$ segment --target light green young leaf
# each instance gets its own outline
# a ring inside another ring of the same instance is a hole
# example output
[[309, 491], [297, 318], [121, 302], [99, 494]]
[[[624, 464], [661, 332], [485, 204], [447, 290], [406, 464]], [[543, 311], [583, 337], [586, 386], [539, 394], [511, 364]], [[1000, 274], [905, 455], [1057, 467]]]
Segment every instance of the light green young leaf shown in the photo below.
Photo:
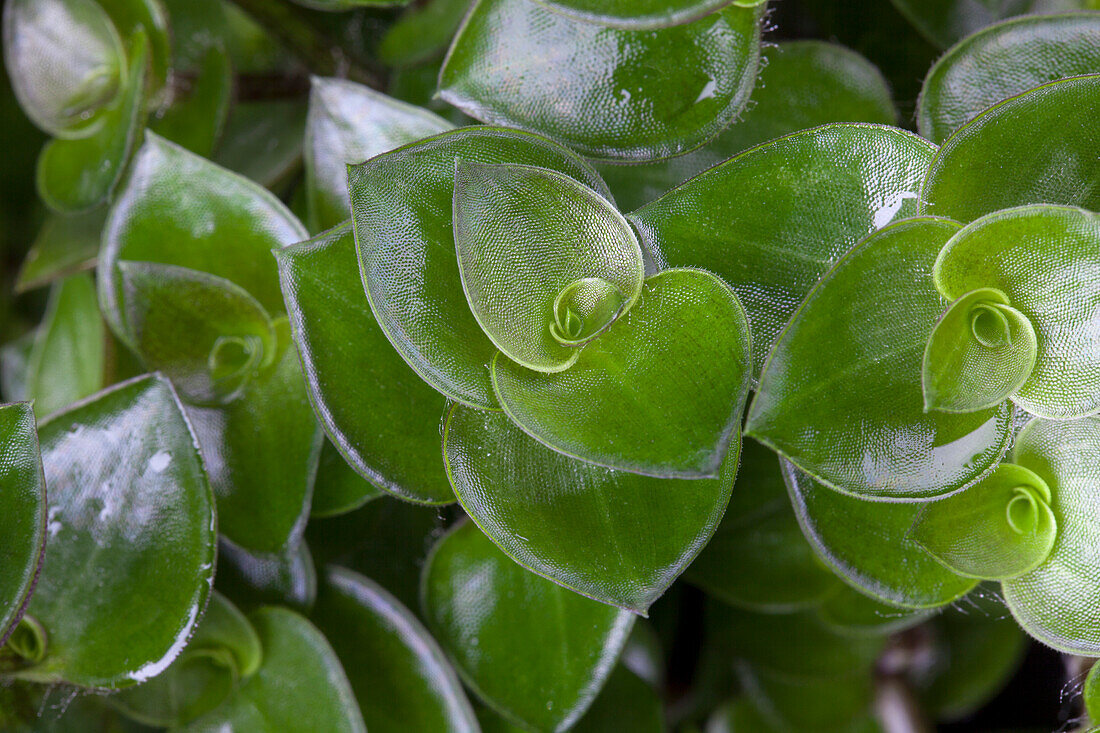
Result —
[[588, 709], [606, 681], [629, 634], [634, 618], [633, 614], [587, 599], [526, 570], [499, 551], [471, 521], [459, 525], [436, 544], [423, 571], [422, 582], [423, 606], [427, 623], [470, 687], [504, 717], [525, 727], [560, 733], [569, 729]]
[[1056, 520], [1050, 508], [1050, 490], [1039, 476], [1022, 466], [1004, 463], [972, 487], [946, 498], [925, 504], [912, 529], [913, 540], [947, 567], [960, 575], [982, 579], [1005, 579], [1017, 577], [1032, 570], [1045, 560], [1054, 544], [1057, 532]]
[[1005, 601], [1019, 623], [1030, 635], [1063, 652], [1088, 656], [1100, 656], [1100, 527], [1096, 520], [1098, 510], [1096, 488], [1100, 481], [1100, 418], [1090, 417], [1072, 421], [1035, 418], [1017, 435], [1012, 461], [1036, 473], [1050, 488], [1052, 510], [1058, 530], [1053, 548], [1043, 563], [1030, 573], [1002, 582]]
[[5, 562], [0, 565], [0, 649], [23, 616], [36, 582], [43, 557], [47, 536], [47, 498], [40, 457], [34, 414], [28, 402], [0, 406], [0, 487], [0, 514], [5, 540]]
[[1086, 711], [1090, 719], [1094, 724], [1100, 721], [1100, 666], [1094, 663], [1091, 668], [1084, 684], [1082, 693]]
[[43, 661], [19, 673], [25, 679], [42, 683], [64, 682], [91, 688], [122, 688], [148, 680], [163, 672], [182, 651], [198, 622], [213, 583], [217, 523], [212, 495], [194, 437], [169, 383], [159, 376], [146, 376], [118, 385], [51, 417], [39, 427], [46, 481], [49, 487], [48, 550], [28, 612], [45, 627], [49, 644]]
[[1040, 85], [1057, 79], [1095, 72], [1100, 66], [1100, 13], [1081, 12], [1052, 15], [1026, 16], [996, 24], [971, 35], [950, 49], [928, 72], [918, 104], [917, 125], [922, 135], [938, 144], [988, 107]]
[[722, 131], [746, 104], [757, 77], [763, 4], [752, 8], [731, 6], [688, 24], [651, 31], [612, 29], [572, 18], [529, 0], [478, 0], [464, 21], [452, 45], [440, 75], [440, 95], [447, 101], [483, 122], [532, 130], [551, 136], [589, 157], [627, 161], [660, 158], [689, 151]]
[[[999, 289], [1035, 332], [1037, 353], [1033, 370], [1012, 397], [1014, 402], [1032, 414], [1055, 418], [1073, 418], [1100, 411], [1100, 263], [1100, 215], [1076, 208], [1048, 205], [1017, 207], [981, 217], [953, 236], [939, 255], [932, 270], [935, 283], [942, 296], [952, 300], [980, 287]], [[1003, 368], [999, 357], [996, 368]]]
[[582, 350], [576, 362], [563, 373], [545, 374], [528, 370], [498, 354], [492, 364], [493, 387], [504, 410], [525, 432], [556, 451], [600, 466], [663, 478], [717, 477], [729, 445], [736, 439], [751, 378], [751, 349], [749, 329], [745, 314], [732, 290], [718, 278], [702, 270], [670, 269], [645, 280], [642, 296], [632, 310]]
[[661, 479], [594, 466], [552, 451], [522, 432], [504, 414], [454, 406], [447, 421], [444, 436], [444, 454], [449, 475], [460, 500], [471, 517], [504, 552], [526, 568], [585, 596], [642, 614], [661, 596], [714, 532], [728, 499], [738, 463], [739, 439], [732, 443], [718, 478], [698, 480]]
[[1094, 123], [1100, 107], [1100, 75], [1081, 76], [1045, 84], [993, 106], [955, 132], [940, 148], [922, 185], [921, 196], [926, 212], [967, 223], [991, 212], [1022, 205], [1044, 203], [1078, 206], [1094, 211], [1100, 210], [1100, 131]]
[[575, 154], [540, 136], [501, 128], [471, 127], [441, 134], [382, 155], [348, 169], [356, 241], [363, 280], [372, 310], [385, 334], [404, 359], [428, 384], [452, 399], [483, 408], [496, 408], [487, 366], [497, 351], [469, 310], [456, 259], [452, 226], [455, 159], [476, 163], [512, 163], [547, 168], [563, 173], [592, 188], [606, 198], [611, 196], [597, 174]]
[[[537, 0], [551, 9], [584, 21], [607, 27], [635, 30], [654, 30], [690, 22], [717, 11], [723, 7], [732, 4], [733, 0]], [[735, 4], [743, 6], [755, 5], [765, 0], [755, 2], [740, 0]]]
[[397, 100], [362, 85], [343, 79], [314, 77], [312, 81], [304, 153], [307, 198], [311, 230], [319, 232], [337, 226], [350, 217], [347, 164], [360, 163], [395, 148], [444, 131], [453, 127], [447, 121], [423, 109]]
[[574, 364], [581, 352], [575, 347], [597, 337], [639, 300], [645, 271], [641, 248], [631, 227], [611, 203], [591, 189], [562, 174], [530, 166], [480, 164], [459, 160], [456, 164], [454, 196], [454, 236], [462, 285], [471, 311], [486, 335], [508, 358], [529, 369], [549, 373], [563, 371]]
[[15, 293], [26, 292], [48, 284], [59, 278], [94, 267], [99, 249], [106, 210], [102, 208], [85, 213], [71, 216], [53, 215], [45, 221], [34, 240], [20, 268], [15, 285]]
[[948, 494], [969, 485], [998, 463], [1008, 445], [1012, 408], [1006, 402], [993, 409], [967, 413], [924, 412], [920, 379], [922, 354], [932, 328], [944, 305], [929, 275], [938, 252], [960, 226], [947, 220], [920, 218], [896, 223], [869, 236], [842, 258], [813, 289], [780, 336], [770, 356], [746, 422], [746, 433], [774, 448], [813, 477], [840, 491], [866, 497], [913, 501]]
[[1009, 305], [1009, 298], [998, 289], [980, 288], [964, 294], [954, 301], [936, 324], [925, 349], [922, 366], [922, 385], [925, 409], [949, 412], [970, 412], [994, 407], [1016, 392], [1027, 380], [1035, 366], [1037, 347], [1035, 331], [1027, 317]]

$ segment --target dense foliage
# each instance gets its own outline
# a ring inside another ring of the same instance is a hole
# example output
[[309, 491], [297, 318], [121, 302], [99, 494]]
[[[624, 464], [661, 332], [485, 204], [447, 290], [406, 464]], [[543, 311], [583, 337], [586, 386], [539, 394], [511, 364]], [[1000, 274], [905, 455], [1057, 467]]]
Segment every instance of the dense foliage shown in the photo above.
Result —
[[[5, 157], [0, 212], [5, 259], [0, 437], [0, 729], [18, 731], [797, 731], [901, 733], [962, 720], [963, 729], [1100, 730], [1100, 589], [1100, 7], [1092, 0], [272, 0], [4, 0]], [[999, 691], [1022, 686], [1028, 719]], [[1020, 662], [1062, 658], [1066, 672]]]

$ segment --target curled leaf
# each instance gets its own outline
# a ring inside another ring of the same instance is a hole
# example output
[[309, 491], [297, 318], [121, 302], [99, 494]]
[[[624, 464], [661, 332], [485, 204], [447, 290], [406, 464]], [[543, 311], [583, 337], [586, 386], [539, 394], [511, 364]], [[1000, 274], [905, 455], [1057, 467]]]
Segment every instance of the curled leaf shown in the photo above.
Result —
[[1035, 364], [1037, 348], [1035, 331], [1027, 317], [1009, 305], [1009, 298], [999, 290], [984, 287], [964, 294], [951, 305], [934, 327], [925, 350], [922, 367], [922, 381], [925, 409], [949, 412], [967, 412], [994, 407], [1018, 390], [1028, 378]]
[[471, 310], [484, 331], [504, 355], [523, 366], [541, 372], [559, 372], [573, 365], [580, 352], [561, 341], [584, 343], [609, 326], [614, 318], [630, 309], [641, 293], [644, 270], [642, 251], [630, 225], [606, 199], [571, 178], [554, 171], [528, 166], [483, 164], [460, 161], [456, 165], [454, 196], [454, 236], [463, 288]]

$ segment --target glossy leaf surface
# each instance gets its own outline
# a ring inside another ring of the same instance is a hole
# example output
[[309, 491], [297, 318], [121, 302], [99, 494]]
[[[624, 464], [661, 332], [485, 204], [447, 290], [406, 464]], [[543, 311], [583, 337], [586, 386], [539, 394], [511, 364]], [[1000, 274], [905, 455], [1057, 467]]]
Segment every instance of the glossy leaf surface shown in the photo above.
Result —
[[748, 313], [754, 340], [753, 366], [758, 375], [777, 336], [814, 284], [861, 238], [900, 217], [915, 214], [917, 190], [935, 151], [926, 141], [898, 129], [866, 125], [838, 124], [797, 133], [753, 148], [708, 171], [630, 215], [644, 241], [667, 265], [701, 267], [717, 274], [732, 286]]
[[1100, 75], [1076, 77], [1049, 83], [997, 104], [962, 127], [944, 143], [928, 171], [920, 193], [927, 212], [966, 223], [991, 212], [1020, 205], [1046, 203], [1078, 206], [1095, 211], [1100, 208], [1100, 159], [1095, 152], [1100, 148], [1100, 132], [1094, 122], [1100, 109]]
[[924, 83], [917, 115], [918, 128], [923, 136], [938, 144], [988, 107], [1040, 85], [1062, 78], [1093, 73], [1100, 67], [1100, 13], [1068, 13], [1055, 15], [1027, 16], [991, 26], [965, 39], [945, 54], [930, 71]]
[[652, 31], [619, 30], [577, 20], [527, 0], [478, 0], [457, 34], [440, 75], [440, 92], [444, 99], [481, 121], [541, 132], [592, 158], [646, 160], [689, 151], [724, 129], [746, 103], [756, 81], [762, 8], [730, 7], [688, 24]]
[[958, 298], [965, 292], [982, 286], [1001, 290], [1035, 330], [1037, 345], [1035, 367], [1012, 399], [1030, 413], [1055, 418], [1079, 417], [1100, 410], [1100, 343], [1095, 336], [1100, 320], [1100, 215], [1074, 208], [1042, 205], [1020, 207], [984, 216], [953, 236], [937, 259], [933, 273], [937, 288], [947, 298]]
[[[538, 372], [558, 372], [571, 367], [581, 352], [572, 344], [595, 337], [634, 305], [641, 293], [644, 274], [643, 254], [632, 228], [612, 204], [591, 189], [560, 173], [528, 166], [479, 164], [457, 161], [454, 197], [454, 238], [462, 283], [471, 311], [487, 336], [512, 361]], [[586, 280], [599, 280], [604, 287], [569, 299], [567, 289]]]
[[440, 424], [446, 409], [446, 399], [422, 380], [393, 348], [375, 319], [363, 290], [356, 259], [354, 237], [349, 225], [276, 252], [288, 311], [312, 402], [329, 438], [356, 471], [374, 485], [402, 499], [424, 503], [451, 503], [455, 498], [440, 460]]
[[543, 138], [526, 133], [495, 128], [476, 127], [453, 131], [395, 150], [349, 169], [355, 235], [363, 280], [372, 309], [384, 333], [404, 359], [427, 382], [448, 397], [480, 407], [496, 407], [487, 367], [496, 349], [483, 332], [468, 307], [457, 264], [452, 227], [455, 159], [478, 163], [515, 163], [552, 169], [575, 178], [606, 197], [610, 195], [596, 173], [574, 154]]
[[979, 288], [959, 296], [936, 324], [925, 349], [922, 366], [922, 385], [925, 409], [949, 412], [966, 412], [994, 407], [1016, 392], [1027, 380], [1035, 366], [1037, 347], [1035, 331], [1027, 317], [1011, 306], [1007, 295], [994, 288]]
[[0, 487], [0, 512], [5, 540], [4, 561], [0, 566], [0, 648], [22, 616], [35, 585], [46, 544], [47, 498], [39, 451], [34, 414], [29, 403], [0, 406]]
[[1017, 438], [1013, 451], [1013, 462], [1033, 471], [1048, 484], [1052, 497], [1051, 506], [1058, 529], [1053, 548], [1045, 562], [1032, 572], [1002, 583], [1006, 603], [1022, 627], [1032, 636], [1061, 651], [1089, 656], [1100, 654], [1100, 562], [1097, 557], [1100, 550], [1096, 517], [1096, 486], [1100, 478], [1100, 420], [1093, 417], [1072, 421], [1036, 419], [1027, 425]]
[[1009, 17], [1032, 13], [1045, 13], [1079, 9], [1088, 6], [1088, 0], [995, 0], [991, 2], [970, 2], [966, 0], [891, 0], [900, 12], [929, 40], [940, 47], [945, 48], [987, 26]]
[[840, 45], [813, 40], [784, 42], [762, 49], [761, 82], [753, 91], [750, 106], [741, 112], [740, 118], [704, 145], [684, 155], [647, 163], [629, 165], [601, 164], [598, 169], [614, 193], [623, 211], [636, 209], [707, 169], [759, 144], [799, 131], [834, 122], [861, 122], [893, 124], [898, 120], [889, 88], [880, 71], [864, 57]]
[[351, 216], [347, 180], [347, 165], [362, 162], [395, 148], [452, 128], [450, 123], [428, 111], [389, 97], [365, 86], [347, 80], [315, 77], [312, 82], [305, 146], [306, 183], [311, 227], [316, 231], [326, 230], [347, 220]]
[[34, 240], [21, 266], [15, 285], [15, 292], [20, 293], [48, 284], [57, 279], [94, 266], [100, 244], [100, 236], [106, 213], [104, 209], [97, 209], [84, 214], [69, 216], [53, 215], [45, 221]]
[[[415, 4], [388, 28], [378, 47], [379, 57], [389, 66], [406, 67], [424, 64], [443, 55], [471, 5], [471, 0], [428, 0], [421, 4]], [[433, 74], [433, 93], [435, 78], [438, 74]]]
[[605, 333], [586, 346], [572, 366], [562, 373], [544, 374], [528, 370], [498, 355], [493, 362], [493, 387], [506, 413], [526, 432], [552, 449], [597, 465], [659, 477], [716, 477], [729, 445], [736, 438], [751, 377], [751, 349], [748, 322], [735, 294], [721, 280], [702, 270], [667, 270], [646, 280], [640, 301]]
[[507, 416], [455, 406], [450, 413], [444, 436], [445, 461], [457, 495], [470, 516], [505, 553], [527, 568], [570, 589], [600, 601], [643, 613], [671, 584], [714, 532], [727, 501], [738, 463], [739, 445], [732, 444], [719, 478], [698, 480], [662, 479], [607, 469], [575, 460], [543, 446], [516, 427]]
[[248, 617], [259, 637], [264, 653], [260, 669], [222, 705], [184, 728], [187, 733], [303, 733], [320, 730], [336, 733], [365, 733], [366, 729], [356, 703], [351, 687], [337, 657], [321, 632], [304, 618], [289, 610], [276, 607], [264, 607]]
[[[156, 677], [179, 655], [197, 624], [213, 581], [216, 531], [214, 501], [193, 436], [169, 384], [154, 375], [124, 383], [51, 418], [39, 427], [46, 481], [49, 488], [48, 553], [28, 611], [46, 627], [49, 641], [45, 660], [22, 673], [25, 678], [43, 682], [63, 681], [86, 687], [124, 687]], [[119, 613], [119, 608], [142, 609], [139, 617]]]
[[[548, 7], [564, 14], [603, 26], [636, 30], [661, 28], [689, 22], [712, 13], [733, 2], [732, 0], [622, 0], [537, 0]], [[738, 5], [753, 5], [753, 2], [739, 2]]]
[[607, 679], [632, 627], [632, 614], [592, 601], [525, 570], [498, 550], [470, 521], [445, 536], [435, 547], [423, 572], [423, 604], [428, 624], [471, 688], [503, 716], [529, 727], [551, 731], [565, 731], [583, 715]]
[[330, 567], [321, 586], [312, 619], [330, 640], [347, 673], [365, 722], [372, 733], [400, 732], [409, 730], [469, 732], [477, 727], [473, 711], [456, 674], [436, 642], [413, 614], [388, 592], [376, 583], [352, 571], [337, 567]]
[[1012, 409], [1007, 403], [989, 410], [960, 414], [924, 412], [919, 376], [926, 340], [944, 305], [932, 282], [931, 267], [940, 248], [958, 229], [958, 224], [938, 219], [913, 219], [881, 229], [851, 250], [810, 293], [779, 338], [771, 354], [747, 418], [746, 433], [771, 446], [820, 481], [848, 493], [897, 500], [915, 500], [951, 493], [974, 481], [998, 462], [1007, 446]]
[[922, 505], [914, 503], [875, 502], [842, 494], [820, 484], [788, 462], [784, 462], [783, 470], [794, 509], [804, 533], [826, 563], [840, 576], [856, 588], [877, 599], [908, 608], [928, 608], [947, 604], [969, 592], [977, 583], [947, 569], [921, 548], [912, 538], [911, 529]]

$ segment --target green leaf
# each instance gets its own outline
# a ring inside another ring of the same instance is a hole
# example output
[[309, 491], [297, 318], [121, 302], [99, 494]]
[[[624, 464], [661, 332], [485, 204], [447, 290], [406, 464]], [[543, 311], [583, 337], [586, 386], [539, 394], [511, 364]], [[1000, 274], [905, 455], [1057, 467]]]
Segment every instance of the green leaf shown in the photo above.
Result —
[[583, 349], [574, 365], [564, 372], [549, 374], [535, 373], [497, 355], [492, 364], [493, 387], [506, 413], [526, 432], [552, 449], [597, 465], [658, 477], [696, 478], [717, 476], [728, 447], [737, 437], [751, 377], [749, 324], [735, 295], [721, 280], [702, 270], [679, 269], [666, 271], [647, 279], [639, 303], [604, 334]]
[[878, 600], [906, 608], [919, 609], [945, 605], [966, 594], [976, 585], [976, 581], [956, 574], [938, 562], [914, 541], [910, 531], [923, 504], [910, 502], [877, 502], [842, 494], [818, 483], [788, 461], [783, 461], [783, 470], [794, 509], [804, 533], [824, 561], [842, 578], [858, 590]]
[[139, 142], [145, 114], [148, 42], [144, 33], [140, 31], [136, 37], [127, 81], [115, 100], [102, 112], [103, 122], [90, 136], [74, 139], [54, 139], [44, 147], [37, 163], [36, 180], [38, 192], [43, 201], [55, 211], [68, 214], [88, 211], [105, 202], [119, 184], [132, 153]]
[[964, 576], [985, 579], [1006, 579], [1020, 576], [1032, 570], [1045, 560], [1053, 547], [1057, 531], [1056, 520], [1049, 506], [1050, 490], [1039, 476], [1024, 467], [1004, 463], [972, 487], [944, 499], [926, 504], [917, 518], [913, 528], [913, 540], [955, 573]]
[[1094, 663], [1090, 669], [1083, 687], [1083, 698], [1087, 714], [1092, 722], [1100, 721], [1100, 666]]
[[1036, 333], [1027, 317], [1011, 306], [1008, 296], [995, 288], [978, 288], [958, 297], [935, 325], [924, 352], [922, 367], [922, 386], [926, 411], [967, 412], [995, 407], [1014, 393], [1027, 381], [1035, 365], [1037, 352]]
[[859, 636], [883, 636], [898, 633], [927, 621], [938, 609], [916, 609], [903, 607], [873, 598], [847, 584], [838, 582], [817, 609], [819, 618], [825, 625], [841, 634]]
[[206, 53], [191, 87], [181, 99], [176, 100], [168, 110], [151, 124], [151, 129], [165, 138], [201, 156], [210, 157], [226, 125], [232, 100], [233, 76], [228, 54], [220, 48], [212, 47]]
[[816, 282], [864, 236], [916, 211], [916, 190], [936, 150], [924, 140], [901, 130], [872, 125], [836, 124], [794, 134], [756, 147], [702, 174], [629, 216], [645, 245], [657, 253], [660, 265], [701, 267], [715, 273], [732, 286], [747, 311], [752, 329], [754, 374], [758, 374], [779, 333]]
[[984, 216], [967, 226], [947, 243], [934, 264], [933, 275], [938, 290], [950, 300], [976, 288], [997, 288], [1034, 330], [1038, 349], [1033, 370], [1011, 399], [1032, 414], [1056, 418], [1072, 418], [1100, 411], [1100, 343], [1096, 338], [1100, 309], [1100, 215], [1070, 207], [1040, 205], [1019, 207]]
[[223, 537], [219, 541], [218, 588], [242, 608], [251, 609], [264, 604], [276, 604], [288, 606], [307, 613], [312, 607], [316, 598], [318, 585], [316, 571], [309, 548], [304, 540], [278, 554], [251, 553]]
[[640, 207], [705, 170], [759, 144], [799, 131], [834, 122], [859, 122], [894, 124], [897, 118], [889, 87], [878, 69], [859, 54], [836, 44], [813, 40], [783, 42], [762, 50], [761, 82], [753, 92], [751, 108], [742, 111], [740, 118], [706, 144], [687, 154], [663, 160], [635, 165], [600, 164], [597, 168], [608, 183], [625, 212]]
[[739, 440], [732, 443], [719, 478], [699, 480], [661, 479], [596, 467], [550, 450], [522, 432], [503, 414], [454, 406], [444, 431], [444, 452], [448, 473], [465, 510], [504, 552], [526, 568], [585, 596], [642, 614], [667, 589], [714, 532], [728, 499], [738, 462]]
[[840, 585], [835, 577], [818, 559], [804, 537], [792, 510], [779, 464], [774, 453], [756, 442], [748, 440], [742, 447], [741, 464], [725, 516], [714, 535], [685, 572], [685, 579], [729, 605], [761, 612], [788, 612], [816, 605]]
[[1050, 81], [1094, 72], [1100, 65], [1100, 13], [1067, 13], [1058, 15], [1025, 16], [994, 25], [970, 36], [952, 48], [933, 66], [925, 80], [918, 106], [917, 118], [918, 128], [923, 136], [939, 144], [970, 120], [992, 105]]
[[530, 728], [559, 732], [568, 729], [583, 715], [608, 678], [633, 624], [632, 614], [587, 599], [523, 569], [494, 547], [472, 522], [464, 523], [441, 539], [431, 553], [422, 578], [423, 604], [427, 622], [471, 689], [509, 720]]
[[100, 240], [106, 213], [105, 209], [97, 209], [90, 212], [73, 216], [53, 215], [45, 221], [34, 240], [20, 268], [15, 285], [15, 292], [22, 293], [48, 284], [59, 278], [94, 267], [100, 245]]
[[125, 324], [125, 301], [117, 264], [121, 260], [144, 261], [189, 268], [230, 280], [245, 290], [274, 317], [284, 311], [277, 270], [270, 250], [309, 238], [304, 227], [277, 198], [259, 186], [149, 132], [134, 160], [129, 179], [110, 211], [104, 232], [99, 266], [100, 298], [106, 320], [121, 339], [132, 344], [134, 336]]
[[150, 726], [172, 727], [186, 723], [214, 709], [228, 697], [239, 682], [255, 673], [261, 665], [263, 652], [257, 634], [243, 614], [221, 594], [215, 591], [211, 595], [209, 604], [195, 633], [182, 653], [163, 673], [142, 685], [124, 690], [108, 698], [111, 704], [133, 719]]
[[357, 573], [332, 566], [326, 573], [312, 618], [330, 640], [345, 669], [369, 730], [373, 733], [412, 731], [467, 731], [478, 729], [473, 711], [456, 674], [436, 642], [411, 612], [381, 586]]
[[67, 682], [84, 687], [119, 688], [143, 682], [162, 672], [181, 653], [197, 624], [213, 582], [216, 532], [214, 501], [192, 433], [170, 385], [160, 377], [146, 376], [118, 385], [53, 417], [39, 427], [43, 461], [49, 493], [48, 552], [28, 611], [45, 626], [49, 639], [43, 662], [20, 673], [23, 678], [38, 682]]
[[832, 675], [820, 677], [794, 677], [747, 665], [738, 665], [738, 677], [742, 686], [767, 718], [784, 730], [838, 732], [848, 730], [849, 726], [864, 725], [871, 716], [874, 693], [874, 681], [871, 674]]
[[1006, 402], [993, 409], [959, 414], [923, 411], [920, 377], [922, 355], [929, 334], [944, 305], [929, 275], [937, 253], [959, 226], [950, 221], [924, 218], [898, 222], [869, 236], [842, 258], [812, 290], [779, 337], [767, 363], [746, 421], [746, 432], [784, 455], [815, 479], [846, 493], [892, 500], [920, 500], [951, 493], [969, 485], [998, 463], [1007, 446], [1013, 409]]
[[37, 126], [52, 135], [78, 137], [90, 135], [105, 121], [98, 111], [115, 99], [125, 77], [125, 58], [121, 39], [110, 18], [96, 0], [13, 0], [5, 5], [3, 19], [4, 62], [12, 81], [12, 87], [22, 109]]
[[35, 586], [42, 561], [46, 543], [47, 504], [46, 487], [43, 477], [34, 414], [28, 402], [0, 406], [0, 487], [0, 515], [2, 519], [5, 561], [0, 565], [0, 649], [22, 617]]
[[327, 230], [347, 220], [350, 215], [347, 170], [347, 165], [364, 161], [400, 146], [450, 129], [452, 125], [431, 112], [399, 101], [360, 84], [341, 79], [313, 77], [306, 130], [305, 151], [306, 184], [311, 228], [315, 231]]
[[326, 440], [321, 451], [311, 504], [310, 519], [335, 516], [355, 510], [368, 502], [386, 493], [358, 474], [347, 462], [330, 440]]
[[308, 398], [297, 353], [286, 319], [278, 319], [274, 324], [277, 338], [271, 365], [248, 382], [235, 400], [224, 405], [187, 405], [187, 410], [203, 453], [211, 483], [218, 500], [219, 530], [240, 546], [259, 553], [278, 553], [298, 543], [308, 517], [310, 501], [323, 438]]
[[[308, 106], [304, 100], [294, 98], [243, 102], [235, 103], [213, 159], [217, 164], [235, 172], [269, 189], [285, 188], [298, 171], [302, 158]], [[256, 42], [266, 43], [271, 40], [257, 29], [261, 36]], [[235, 64], [239, 72], [248, 70]], [[236, 6], [227, 6], [227, 12]]]
[[381, 8], [407, 5], [411, 0], [293, 0], [297, 4], [320, 11], [331, 12], [344, 12], [360, 8]]
[[[732, 4], [733, 0], [536, 0], [549, 8], [583, 21], [613, 28], [640, 30], [652, 30], [678, 25], [696, 20], [719, 10], [725, 6]], [[736, 5], [749, 6], [760, 3], [739, 1]]]
[[1100, 530], [1095, 520], [1097, 515], [1096, 487], [1100, 479], [1100, 419], [1092, 417], [1073, 421], [1037, 419], [1030, 421], [1017, 437], [1012, 456], [1013, 462], [1033, 471], [1049, 486], [1052, 498], [1051, 506], [1058, 529], [1054, 545], [1045, 562], [1030, 573], [1002, 582], [1005, 601], [1019, 623], [1030, 635], [1063, 652], [1088, 656], [1100, 656], [1100, 563], [1093, 561], [1100, 544]]
[[[379, 58], [389, 66], [408, 67], [423, 64], [443, 55], [471, 5], [473, 0], [427, 0], [422, 3], [416, 3], [386, 30], [378, 47]], [[437, 75], [433, 75], [433, 88], [435, 79]]]
[[455, 159], [476, 163], [514, 163], [549, 168], [575, 178], [606, 198], [610, 195], [597, 174], [577, 156], [549, 140], [527, 133], [497, 128], [473, 127], [444, 133], [398, 149], [349, 168], [348, 177], [359, 260], [368, 297], [379, 324], [398, 352], [427, 383], [448, 397], [482, 408], [496, 408], [487, 366], [496, 350], [469, 310], [456, 260], [452, 227]]
[[264, 607], [248, 617], [259, 637], [263, 650], [263, 662], [257, 672], [234, 693], [224, 704], [182, 729], [180, 733], [307, 733], [321, 730], [333, 733], [365, 733], [366, 729], [346, 675], [331, 647], [322, 634], [304, 618], [289, 610], [276, 607]]
[[577, 20], [526, 0], [477, 0], [455, 38], [440, 75], [440, 96], [479, 120], [541, 132], [590, 157], [619, 160], [648, 160], [686, 152], [715, 136], [731, 122], [747, 102], [756, 81], [763, 4], [752, 8], [732, 6], [688, 24], [652, 31], [618, 30]]
[[605, 685], [588, 710], [571, 730], [577, 733], [604, 733], [617, 730], [639, 733], [666, 733], [664, 706], [656, 690], [624, 665], [619, 663], [612, 671]]
[[34, 401], [35, 415], [46, 416], [71, 403], [95, 393], [105, 385], [106, 330], [100, 316], [94, 283], [88, 274], [79, 274], [56, 283], [51, 290], [46, 312], [35, 336], [26, 367], [26, 397]]
[[1002, 0], [975, 2], [964, 0], [891, 0], [897, 9], [930, 41], [941, 48], [945, 48], [987, 26], [1005, 18], [1031, 13], [1046, 13], [1073, 10], [1089, 7], [1088, 0]]
[[509, 358], [527, 368], [543, 372], [559, 372], [573, 365], [581, 352], [575, 347], [595, 338], [638, 301], [645, 272], [642, 252], [631, 226], [604, 197], [570, 178], [557, 172], [529, 166], [480, 164], [457, 160], [454, 195], [454, 236], [462, 285], [472, 313], [487, 336]]
[[1100, 105], [1100, 75], [1076, 77], [1046, 84], [995, 105], [960, 128], [941, 146], [921, 188], [921, 198], [928, 213], [952, 218], [965, 223], [995, 211], [1020, 205], [1046, 203], [1079, 206], [1091, 210], [1100, 210], [1100, 157], [1096, 156], [1100, 135], [1093, 123]]
[[161, 91], [167, 82], [171, 63], [171, 43], [168, 13], [160, 0], [96, 0], [108, 14], [121, 37], [131, 58], [135, 55], [136, 37], [140, 32], [146, 36], [149, 46], [148, 72], [149, 76], [146, 82], [157, 106], [162, 106], [166, 94]]
[[352, 228], [346, 225], [305, 242], [276, 252], [288, 311], [313, 406], [330, 439], [354, 470], [375, 486], [405, 500], [441, 505], [456, 500], [439, 457], [440, 445], [439, 426], [446, 410], [447, 400], [418, 376], [392, 347], [371, 312], [359, 274]]

